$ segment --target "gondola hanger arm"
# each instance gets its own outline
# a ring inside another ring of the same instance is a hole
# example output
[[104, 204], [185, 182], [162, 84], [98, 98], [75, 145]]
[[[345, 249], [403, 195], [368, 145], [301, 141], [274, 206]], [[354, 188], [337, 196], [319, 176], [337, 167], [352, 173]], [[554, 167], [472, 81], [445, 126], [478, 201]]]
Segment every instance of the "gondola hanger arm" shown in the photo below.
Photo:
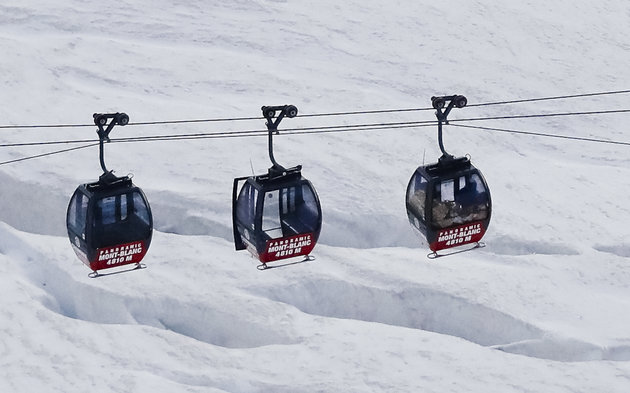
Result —
[[450, 112], [454, 107], [461, 108], [465, 107], [467, 104], [467, 100], [465, 96], [461, 95], [450, 95], [448, 96], [435, 96], [431, 97], [432, 105], [435, 110], [436, 108], [436, 116], [438, 120], [438, 144], [443, 155], [440, 157], [439, 162], [443, 162], [453, 160], [454, 156], [446, 152], [443, 142], [442, 131], [442, 124], [448, 124], [448, 116]]
[[286, 169], [275, 160], [273, 149], [273, 133], [279, 134], [278, 126], [284, 117], [292, 118], [297, 116], [298, 110], [296, 106], [292, 105], [284, 105], [282, 106], [262, 106], [261, 108], [263, 115], [267, 121], [266, 125], [268, 129], [268, 146], [269, 156], [273, 166], [269, 170], [270, 174], [286, 172]]
[[103, 176], [114, 175], [109, 171], [107, 170], [104, 159], [104, 142], [110, 142], [109, 135], [115, 125], [126, 126], [129, 122], [129, 116], [125, 113], [118, 113], [105, 113], [107, 114], [97, 113], [93, 114], [94, 123], [98, 128], [97, 133], [99, 137], [99, 154], [100, 164], [103, 171]]

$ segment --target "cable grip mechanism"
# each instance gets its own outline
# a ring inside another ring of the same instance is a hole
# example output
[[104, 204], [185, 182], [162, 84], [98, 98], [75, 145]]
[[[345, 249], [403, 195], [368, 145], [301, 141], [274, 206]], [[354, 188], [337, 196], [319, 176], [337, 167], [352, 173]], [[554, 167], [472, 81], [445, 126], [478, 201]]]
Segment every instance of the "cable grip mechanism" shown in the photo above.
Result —
[[438, 120], [438, 143], [443, 156], [439, 158], [439, 162], [454, 160], [454, 156], [446, 152], [444, 147], [442, 133], [442, 124], [448, 124], [448, 116], [450, 112], [454, 107], [461, 108], [465, 107], [467, 104], [467, 98], [462, 95], [450, 95], [448, 96], [435, 96], [431, 97], [432, 105], [435, 110], [436, 108], [436, 116]]

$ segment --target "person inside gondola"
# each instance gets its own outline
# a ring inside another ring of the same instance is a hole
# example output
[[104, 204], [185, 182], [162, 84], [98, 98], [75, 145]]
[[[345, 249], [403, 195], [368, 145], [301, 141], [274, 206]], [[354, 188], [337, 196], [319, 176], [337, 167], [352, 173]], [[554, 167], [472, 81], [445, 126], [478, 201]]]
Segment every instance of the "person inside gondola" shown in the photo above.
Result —
[[458, 213], [459, 219], [462, 223], [486, 219], [487, 216], [488, 206], [488, 198], [487, 193], [483, 186], [481, 180], [477, 174], [473, 174], [468, 179], [462, 178], [461, 183], [465, 182], [460, 190], [456, 193], [456, 201], [458, 205]]

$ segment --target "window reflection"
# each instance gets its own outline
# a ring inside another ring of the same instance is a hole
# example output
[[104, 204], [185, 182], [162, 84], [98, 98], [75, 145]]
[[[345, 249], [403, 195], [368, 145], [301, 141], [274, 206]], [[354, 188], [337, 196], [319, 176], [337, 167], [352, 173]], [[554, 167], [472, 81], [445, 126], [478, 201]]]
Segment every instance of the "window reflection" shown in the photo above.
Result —
[[433, 225], [442, 228], [486, 219], [488, 217], [489, 203], [488, 193], [481, 178], [478, 174], [474, 173], [452, 179], [448, 179], [436, 184], [435, 186], [432, 204]]

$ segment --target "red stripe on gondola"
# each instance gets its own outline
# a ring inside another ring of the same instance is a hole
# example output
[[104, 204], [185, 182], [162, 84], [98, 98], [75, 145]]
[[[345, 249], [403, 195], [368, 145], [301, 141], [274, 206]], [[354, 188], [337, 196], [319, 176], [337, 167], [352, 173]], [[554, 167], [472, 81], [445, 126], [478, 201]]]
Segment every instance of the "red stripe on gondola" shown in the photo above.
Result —
[[95, 271], [129, 264], [139, 263], [144, 257], [148, 249], [145, 241], [136, 241], [133, 242], [97, 249], [96, 256], [90, 263], [90, 268]]
[[482, 239], [486, 229], [482, 220], [438, 231], [436, 240], [430, 244], [430, 248], [433, 252], [462, 245], [478, 242]]
[[313, 233], [306, 233], [293, 236], [269, 240], [266, 243], [265, 252], [261, 254], [259, 260], [264, 263], [288, 258], [306, 255], [310, 254], [314, 248], [316, 243], [314, 239]]

